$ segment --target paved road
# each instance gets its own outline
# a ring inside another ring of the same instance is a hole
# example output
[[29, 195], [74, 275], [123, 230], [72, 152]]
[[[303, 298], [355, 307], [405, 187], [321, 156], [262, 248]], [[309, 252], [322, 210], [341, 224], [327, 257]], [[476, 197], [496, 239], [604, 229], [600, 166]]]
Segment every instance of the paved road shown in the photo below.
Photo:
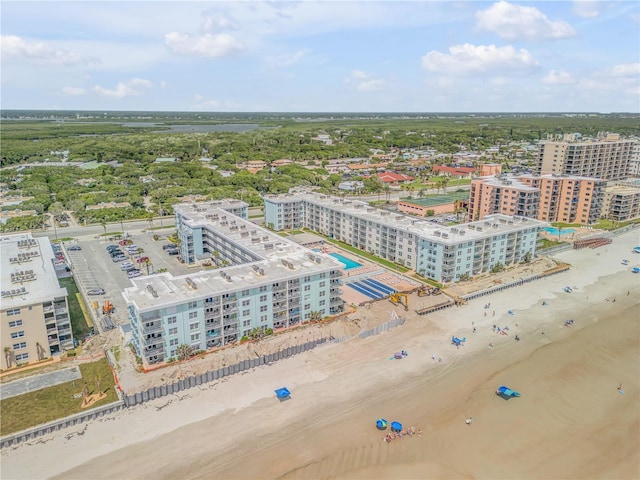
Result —
[[[0, 400], [4, 400], [15, 396], [42, 389], [48, 387], [80, 379], [81, 377], [80, 369], [77, 367], [71, 367], [66, 369], [58, 370], [53, 372], [32, 376], [2, 384], [0, 391]], [[80, 385], [77, 391], [81, 391]]]
[[[101, 225], [90, 225], [85, 227], [81, 226], [58, 227], [55, 229], [51, 227], [46, 230], [32, 230], [33, 237], [48, 237], [52, 239], [59, 238], [73, 238], [89, 236], [98, 236], [104, 234], [105, 230]], [[145, 220], [138, 221], [124, 222], [122, 226], [119, 222], [115, 223], [107, 224], [106, 229], [107, 232], [121, 232], [124, 226], [125, 232], [139, 232], [143, 230], [149, 229], [149, 223]], [[162, 220], [162, 226], [169, 228], [174, 227], [175, 221], [173, 217], [167, 217]], [[160, 227], [160, 221], [156, 218], [153, 227]]]

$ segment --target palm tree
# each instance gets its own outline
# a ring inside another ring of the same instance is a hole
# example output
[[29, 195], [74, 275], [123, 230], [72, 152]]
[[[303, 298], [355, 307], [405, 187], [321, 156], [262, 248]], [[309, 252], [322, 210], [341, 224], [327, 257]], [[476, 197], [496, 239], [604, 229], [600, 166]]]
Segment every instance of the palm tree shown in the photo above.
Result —
[[321, 320], [322, 318], [322, 312], [318, 311], [311, 311], [310, 314], [310, 321], [312, 322], [316, 322]]
[[149, 268], [152, 264], [149, 258], [145, 258], [145, 259], [142, 263], [146, 268], [147, 275], [149, 275]]
[[176, 349], [176, 354], [179, 360], [185, 360], [191, 358], [192, 354], [193, 354], [193, 350], [191, 346], [187, 344], [180, 344]]
[[8, 346], [4, 348], [5, 359], [7, 366], [7, 368], [11, 368], [13, 359], [13, 353], [12, 348]]
[[106, 235], [106, 227], [107, 223], [105, 219], [101, 219], [100, 221], [100, 225], [102, 226], [104, 230], [104, 234]]

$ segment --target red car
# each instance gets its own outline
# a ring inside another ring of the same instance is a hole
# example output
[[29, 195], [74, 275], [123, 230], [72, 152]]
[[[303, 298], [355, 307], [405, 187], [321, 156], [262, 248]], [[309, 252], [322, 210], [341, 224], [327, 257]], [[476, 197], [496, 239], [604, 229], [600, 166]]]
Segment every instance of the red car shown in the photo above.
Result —
[[149, 258], [150, 257], [144, 256], [142, 257], [138, 259], [137, 258], [137, 263], [142, 263], [149, 260]]

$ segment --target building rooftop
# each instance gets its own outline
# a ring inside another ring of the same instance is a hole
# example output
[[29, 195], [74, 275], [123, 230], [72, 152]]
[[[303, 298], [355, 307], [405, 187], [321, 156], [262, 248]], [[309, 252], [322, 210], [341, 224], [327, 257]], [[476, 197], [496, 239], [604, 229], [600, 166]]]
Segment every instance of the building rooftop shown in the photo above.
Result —
[[[477, 178], [487, 185], [501, 187], [510, 187], [521, 191], [536, 192], [540, 191], [540, 189], [526, 184], [520, 181], [519, 177], [507, 176], [484, 176]], [[534, 178], [535, 176], [532, 175], [528, 177]]]
[[[344, 265], [329, 255], [312, 251], [274, 233], [228, 212], [208, 202], [204, 204], [184, 205], [174, 206], [175, 211], [182, 216], [183, 222], [190, 227], [205, 227], [218, 235], [222, 235], [235, 244], [237, 249], [254, 259], [246, 263], [217, 269], [197, 271], [188, 275], [174, 276], [169, 273], [165, 273], [132, 279], [133, 286], [124, 290], [123, 294], [126, 300], [135, 304], [139, 310], [149, 310], [176, 304], [181, 304], [190, 299], [199, 299], [273, 283], [297, 277], [302, 277], [332, 270], [342, 270]], [[226, 205], [230, 204], [247, 205], [245, 201], [220, 201]]]
[[500, 214], [488, 215], [483, 220], [449, 227], [413, 217], [371, 207], [366, 202], [345, 199], [324, 195], [311, 195], [299, 196], [288, 194], [265, 196], [270, 201], [277, 203], [281, 200], [285, 202], [297, 200], [338, 209], [343, 213], [353, 215], [363, 219], [416, 234], [425, 239], [447, 244], [456, 244], [465, 239], [469, 241], [493, 236], [498, 234], [520, 229], [545, 227], [549, 223], [530, 218], [504, 215]]
[[2, 310], [40, 303], [51, 300], [55, 297], [67, 296], [66, 288], [60, 287], [53, 262], [55, 257], [48, 238], [32, 238], [30, 232], [0, 236], [0, 245], [2, 253], [0, 260], [0, 283], [2, 294], [0, 300]]

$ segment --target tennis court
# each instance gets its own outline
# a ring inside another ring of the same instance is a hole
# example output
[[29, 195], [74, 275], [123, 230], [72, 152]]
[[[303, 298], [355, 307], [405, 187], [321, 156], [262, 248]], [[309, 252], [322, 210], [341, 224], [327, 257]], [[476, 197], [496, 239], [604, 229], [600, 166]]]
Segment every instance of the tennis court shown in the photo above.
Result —
[[417, 205], [428, 207], [438, 205], [453, 203], [458, 200], [469, 200], [469, 190], [456, 190], [458, 191], [437, 195], [429, 195], [422, 198], [403, 198], [400, 200]]

